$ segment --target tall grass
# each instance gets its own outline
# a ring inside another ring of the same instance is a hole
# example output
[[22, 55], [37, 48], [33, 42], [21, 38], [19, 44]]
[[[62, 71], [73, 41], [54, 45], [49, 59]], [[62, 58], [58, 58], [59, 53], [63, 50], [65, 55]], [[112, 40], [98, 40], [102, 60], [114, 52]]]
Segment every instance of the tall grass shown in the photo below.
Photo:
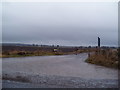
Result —
[[98, 51], [97, 49], [95, 53], [90, 55], [86, 61], [86, 62], [99, 65], [113, 68], [118, 68], [118, 63], [119, 65], [118, 60], [118, 53], [119, 55], [117, 48], [116, 50], [114, 49], [99, 49]]

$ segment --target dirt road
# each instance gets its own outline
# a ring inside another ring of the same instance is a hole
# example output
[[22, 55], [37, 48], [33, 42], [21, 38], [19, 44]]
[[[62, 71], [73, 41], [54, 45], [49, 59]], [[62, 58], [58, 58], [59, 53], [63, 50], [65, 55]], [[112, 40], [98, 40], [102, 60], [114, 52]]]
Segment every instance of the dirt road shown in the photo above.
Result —
[[[10, 76], [14, 78], [14, 77], [16, 78], [18, 74], [27, 78], [28, 73], [29, 75], [29, 80], [33, 83], [39, 84], [43, 84], [45, 83], [40, 83], [39, 81], [42, 81], [41, 77], [46, 81], [44, 82], [49, 82], [51, 81], [60, 83], [61, 82], [65, 82], [64, 85], [64, 87], [94, 87], [99, 86], [96, 84], [100, 84], [101, 85], [98, 87], [117, 87], [118, 72], [117, 70], [95, 65], [84, 62], [87, 57], [87, 53], [81, 53], [83, 54], [76, 55], [72, 55], [54, 56], [42, 56], [28, 57], [10, 58], [4, 58], [3, 61], [3, 76], [8, 75], [6, 76], [10, 78]], [[38, 83], [34, 81], [36, 80], [34, 76], [36, 75], [40, 75], [39, 79], [38, 77]], [[53, 86], [60, 86], [60, 88], [62, 84], [57, 84]], [[5, 83], [3, 83], [3, 86], [5, 87], [8, 85]], [[73, 83], [68, 85], [68, 81]], [[46, 75], [49, 80], [46, 80], [46, 77], [45, 77]], [[45, 84], [48, 86], [50, 85], [50, 83]], [[81, 79], [83, 83], [82, 85], [81, 83]], [[99, 83], [101, 82], [104, 84], [101, 84]], [[75, 86], [70, 86], [73, 84]], [[79, 82], [78, 83], [78, 84], [75, 83]], [[54, 79], [53, 77], [54, 75]], [[45, 78], [43, 78], [44, 76]], [[51, 78], [53, 79], [50, 79]], [[67, 79], [68, 78], [70, 79]], [[76, 78], [78, 79], [75, 79]], [[74, 81], [71, 81], [72, 80]], [[93, 84], [95, 85], [92, 85]]]

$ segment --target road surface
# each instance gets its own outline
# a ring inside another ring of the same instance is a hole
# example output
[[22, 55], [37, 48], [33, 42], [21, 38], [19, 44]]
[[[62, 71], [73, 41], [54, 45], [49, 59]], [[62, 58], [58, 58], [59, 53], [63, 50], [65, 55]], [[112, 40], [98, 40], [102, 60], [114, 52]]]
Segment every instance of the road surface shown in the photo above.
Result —
[[[44, 56], [26, 57], [8, 58], [4, 58], [3, 61], [3, 76], [8, 79], [10, 79], [12, 80], [18, 76], [20, 76], [28, 79], [28, 80], [29, 84], [36, 84], [35, 86], [33, 85], [29, 85], [32, 86], [37, 87], [41, 87], [40, 85], [44, 85], [42, 87], [62, 87], [81, 87], [85, 88], [90, 87], [117, 87], [118, 71], [114, 69], [107, 68], [102, 66], [99, 66], [87, 63], [84, 61], [88, 58], [87, 53], [81, 53], [83, 54], [76, 55], [72, 55], [54, 56]], [[9, 81], [9, 82], [5, 80], [3, 83], [3, 87], [13, 86], [14, 88], [14, 85], [9, 85], [11, 83], [8, 83], [13, 81]], [[56, 83], [53, 83], [52, 86], [51, 85], [51, 81]], [[71, 84], [69, 83], [67, 82], [71, 82]], [[18, 85], [14, 83], [13, 83], [13, 84]], [[64, 85], [62, 84], [63, 82], [64, 84]], [[22, 88], [22, 85], [21, 86]], [[36, 86], [37, 85], [39, 86]]]

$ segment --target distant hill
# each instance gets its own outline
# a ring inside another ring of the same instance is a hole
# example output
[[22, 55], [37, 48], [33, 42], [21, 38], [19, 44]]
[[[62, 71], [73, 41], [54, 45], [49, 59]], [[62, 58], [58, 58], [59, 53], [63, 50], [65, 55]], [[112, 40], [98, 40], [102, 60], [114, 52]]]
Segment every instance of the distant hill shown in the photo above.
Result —
[[[32, 46], [45, 47], [55, 47], [68, 48], [76, 48], [74, 47], [81, 48], [96, 48], [96, 46], [66, 46], [52, 45], [43, 45], [33, 44], [29, 44], [15, 43], [0, 43], [0, 47], [1, 45], [4, 46]], [[110, 48], [117, 49], [119, 47], [109, 46], [101, 46], [101, 48], [105, 49]]]
[[3, 43], [0, 45], [5, 46], [34, 46], [31, 44], [26, 44], [14, 43]]

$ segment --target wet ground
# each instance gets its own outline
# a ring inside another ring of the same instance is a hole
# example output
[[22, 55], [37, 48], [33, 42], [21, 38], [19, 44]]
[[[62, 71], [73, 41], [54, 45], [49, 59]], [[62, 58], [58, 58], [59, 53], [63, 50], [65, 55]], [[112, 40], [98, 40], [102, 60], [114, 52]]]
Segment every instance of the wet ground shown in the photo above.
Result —
[[[65, 81], [65, 79], [70, 76], [74, 82], [74, 83], [78, 80], [79, 84], [75, 84], [78, 86], [75, 87], [82, 87], [81, 85], [82, 85], [80, 81], [82, 80], [84, 83], [84, 84], [88, 82], [88, 83], [91, 82], [96, 85], [98, 86], [95, 80], [96, 80], [99, 82], [100, 80], [104, 80], [100, 82], [106, 82], [100, 85], [102, 86], [100, 87], [106, 87], [104, 86], [111, 87], [109, 86], [117, 87], [118, 71], [115, 69], [108, 68], [101, 66], [99, 66], [87, 63], [84, 61], [88, 58], [87, 53], [81, 53], [83, 54], [76, 55], [72, 55], [54, 56], [41, 56], [29, 57], [5, 58], [3, 60], [3, 72], [4, 76], [7, 72], [8, 76], [10, 74], [11, 76], [15, 75], [15, 73], [19, 72], [20, 73], [24, 73], [34, 75], [44, 75], [42, 76], [48, 75], [49, 78], [49, 76], [53, 76], [58, 77], [53, 79], [56, 81], [57, 80], [59, 81], [62, 79], [64, 79], [60, 82], [66, 82], [63, 87], [67, 87], [66, 85], [67, 85], [67, 81]], [[84, 87], [97, 87], [93, 85], [92, 84], [87, 86], [87, 83]], [[3, 85], [4, 87], [7, 86], [7, 81], [4, 81]], [[75, 81], [73, 80], [75, 79], [71, 77], [77, 78]], [[72, 84], [71, 83], [68, 87], [69, 87], [71, 87]], [[60, 78], [62, 77], [66, 77], [66, 78]], [[50, 85], [48, 83], [48, 85], [46, 87]], [[107, 80], [107, 84], [106, 81], [106, 79]], [[57, 86], [57, 85], [58, 84], [54, 85]], [[31, 77], [33, 78], [32, 75]], [[59, 80], [58, 79], [56, 78], [59, 78]], [[69, 80], [71, 80], [70, 78]], [[33, 80], [32, 82], [34, 82]], [[60, 86], [59, 84], [58, 86]], [[13, 75], [12, 74], [13, 72]]]

